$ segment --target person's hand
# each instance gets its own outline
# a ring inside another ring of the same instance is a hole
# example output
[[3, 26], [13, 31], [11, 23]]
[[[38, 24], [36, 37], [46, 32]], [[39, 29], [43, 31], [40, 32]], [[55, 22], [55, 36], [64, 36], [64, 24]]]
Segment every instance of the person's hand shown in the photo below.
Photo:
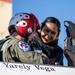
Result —
[[55, 65], [56, 58], [52, 59], [49, 60], [50, 65]]
[[28, 43], [29, 45], [30, 41], [32, 41], [34, 38], [34, 33], [36, 32], [33, 32], [28, 38], [27, 44]]

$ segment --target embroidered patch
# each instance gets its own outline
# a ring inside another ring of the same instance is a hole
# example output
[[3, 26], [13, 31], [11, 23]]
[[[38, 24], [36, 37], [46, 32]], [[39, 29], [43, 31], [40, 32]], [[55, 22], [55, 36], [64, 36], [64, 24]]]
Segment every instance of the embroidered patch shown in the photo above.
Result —
[[19, 47], [20, 48], [25, 51], [29, 51], [30, 50], [30, 46], [25, 42], [23, 41], [19, 41], [18, 45]]

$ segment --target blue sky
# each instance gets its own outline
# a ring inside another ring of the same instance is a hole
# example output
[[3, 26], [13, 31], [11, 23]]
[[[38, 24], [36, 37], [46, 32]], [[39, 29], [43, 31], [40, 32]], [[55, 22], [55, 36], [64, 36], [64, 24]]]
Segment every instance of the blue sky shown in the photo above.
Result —
[[[13, 15], [19, 12], [26, 12], [35, 14], [38, 19], [40, 23], [44, 21], [43, 20], [47, 17], [51, 16], [55, 17], [59, 19], [61, 23], [61, 33], [59, 39], [59, 47], [60, 45], [63, 49], [64, 47], [64, 40], [66, 37], [66, 33], [64, 25], [63, 21], [64, 23], [64, 20], [68, 20], [74, 22], [75, 24], [75, 0], [12, 0], [13, 4], [13, 10], [12, 8], [13, 12]], [[67, 64], [67, 61], [65, 57], [64, 59], [64, 66], [68, 65]]]

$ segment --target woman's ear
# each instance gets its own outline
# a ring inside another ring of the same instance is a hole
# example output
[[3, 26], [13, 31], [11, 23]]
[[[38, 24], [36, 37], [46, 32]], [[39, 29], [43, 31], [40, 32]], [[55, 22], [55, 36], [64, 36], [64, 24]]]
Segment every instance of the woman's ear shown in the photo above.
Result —
[[39, 34], [41, 31], [41, 29], [38, 29]]

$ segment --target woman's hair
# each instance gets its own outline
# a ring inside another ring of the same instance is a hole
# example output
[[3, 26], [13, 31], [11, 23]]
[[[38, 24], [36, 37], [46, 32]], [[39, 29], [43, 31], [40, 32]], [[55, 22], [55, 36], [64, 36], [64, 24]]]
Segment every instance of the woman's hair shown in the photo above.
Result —
[[61, 26], [60, 22], [57, 18], [53, 17], [47, 17], [42, 23], [41, 27], [42, 29], [44, 25], [48, 22], [50, 22], [56, 24], [58, 28], [58, 30], [60, 30], [60, 26]]
[[60, 31], [60, 26], [61, 26], [60, 22], [57, 18], [53, 17], [47, 17], [42, 23], [41, 25], [41, 29], [45, 26], [47, 22], [50, 22], [55, 24], [56, 26], [57, 24], [58, 30], [58, 36]]

